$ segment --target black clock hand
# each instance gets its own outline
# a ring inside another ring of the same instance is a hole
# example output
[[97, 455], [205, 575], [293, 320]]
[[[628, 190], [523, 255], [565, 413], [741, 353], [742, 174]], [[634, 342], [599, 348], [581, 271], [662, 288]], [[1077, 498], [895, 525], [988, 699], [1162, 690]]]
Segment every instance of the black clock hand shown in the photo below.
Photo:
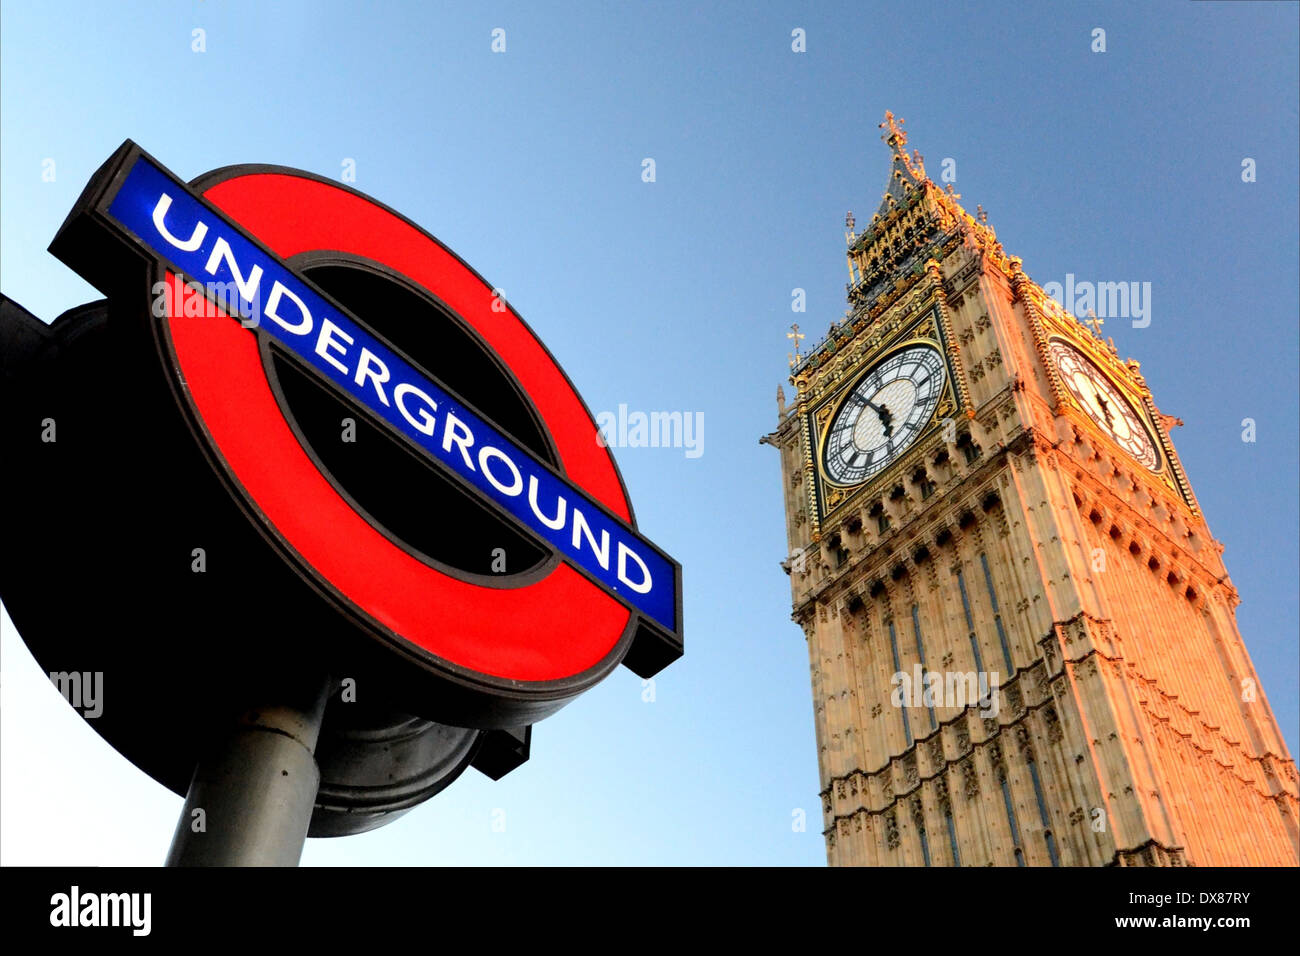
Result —
[[1108, 404], [1102, 396], [1098, 392], [1096, 399], [1106, 420], [1108, 427], [1113, 428], [1113, 417]]
[[863, 399], [864, 403], [876, 413], [883, 426], [883, 433], [888, 439], [892, 434], [892, 415], [886, 406], [879, 406], [867, 399]]

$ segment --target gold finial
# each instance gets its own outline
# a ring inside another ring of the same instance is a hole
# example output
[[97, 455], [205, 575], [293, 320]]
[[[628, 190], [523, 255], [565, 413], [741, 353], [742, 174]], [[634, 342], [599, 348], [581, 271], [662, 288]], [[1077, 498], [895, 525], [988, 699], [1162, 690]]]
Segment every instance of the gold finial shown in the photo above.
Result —
[[1099, 337], [1101, 329], [1104, 324], [1104, 319], [1098, 318], [1090, 307], [1086, 312], [1087, 317], [1084, 321], [1084, 324], [1090, 326], [1094, 334]]
[[901, 152], [903, 146], [907, 145], [907, 136], [901, 125], [905, 122], [901, 117], [895, 117], [892, 111], [886, 110], [884, 122], [878, 124], [881, 129], [888, 127], [888, 132], [881, 139]]
[[981, 226], [986, 226], [988, 225], [987, 213], [983, 208], [981, 204], [977, 204], [977, 220]]
[[[891, 111], [885, 111], [885, 121], [878, 126], [886, 131], [881, 137], [891, 148], [896, 158], [916, 182], [928, 180], [923, 164], [923, 157], [915, 149], [910, 156], [904, 148], [908, 142], [907, 135], [901, 126], [905, 121], [900, 117], [895, 117]], [[896, 175], [901, 177], [901, 173], [896, 170]]]
[[789, 354], [789, 365], [792, 369], [801, 361], [803, 356], [800, 353], [800, 343], [806, 336], [800, 332], [798, 323], [793, 323], [791, 327], [792, 331], [787, 333], [785, 336], [793, 341], [794, 349], [793, 353]]

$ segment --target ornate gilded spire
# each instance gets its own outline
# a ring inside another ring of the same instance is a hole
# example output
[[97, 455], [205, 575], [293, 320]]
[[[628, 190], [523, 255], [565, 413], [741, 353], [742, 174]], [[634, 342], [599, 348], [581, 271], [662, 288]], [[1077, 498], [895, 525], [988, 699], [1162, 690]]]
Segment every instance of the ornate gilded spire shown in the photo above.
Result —
[[879, 208], [869, 222], [859, 220], [850, 212], [845, 216], [846, 261], [849, 277], [846, 289], [849, 308], [844, 319], [832, 323], [827, 335], [803, 355], [797, 346], [790, 355], [791, 367], [795, 372], [833, 350], [848, 336], [855, 334], [894, 301], [916, 276], [918, 264], [939, 254], [944, 246], [959, 240], [988, 256], [996, 263], [1005, 264], [1006, 256], [981, 206], [976, 217], [967, 212], [959, 202], [961, 197], [949, 182], [944, 188], [928, 178], [920, 151], [907, 151], [908, 138], [901, 118], [887, 110], [879, 127], [892, 155], [889, 183]]
[[908, 194], [928, 181], [925, 171], [921, 154], [914, 150], [910, 156], [906, 150], [907, 136], [902, 127], [904, 120], [900, 117], [895, 117], [891, 111], [886, 111], [884, 121], [878, 126], [885, 131], [881, 137], [889, 146], [894, 155], [889, 184], [876, 215], [883, 218], [895, 208], [903, 204]]
[[896, 118], [891, 110], [886, 110], [883, 123], [879, 124], [879, 128], [888, 128], [886, 133], [881, 138], [892, 148], [897, 155], [902, 149], [908, 142], [906, 132], [902, 129], [902, 125], [905, 121], [900, 116]]
[[922, 155], [914, 148], [910, 156], [904, 147], [908, 144], [907, 134], [903, 128], [904, 119], [886, 110], [884, 122], [877, 125], [886, 131], [881, 137], [890, 147], [897, 161], [901, 163], [912, 177], [918, 183], [927, 179], [924, 168]]

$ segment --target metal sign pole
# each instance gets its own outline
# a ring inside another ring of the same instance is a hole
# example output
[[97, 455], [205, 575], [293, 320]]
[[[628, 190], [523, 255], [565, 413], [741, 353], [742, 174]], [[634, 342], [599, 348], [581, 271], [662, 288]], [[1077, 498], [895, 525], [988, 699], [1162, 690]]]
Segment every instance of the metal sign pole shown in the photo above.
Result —
[[332, 683], [326, 679], [307, 683], [292, 703], [248, 709], [241, 713], [233, 729], [197, 765], [166, 861], [167, 866], [297, 866], [305, 843], [320, 782], [320, 774], [314, 753]]

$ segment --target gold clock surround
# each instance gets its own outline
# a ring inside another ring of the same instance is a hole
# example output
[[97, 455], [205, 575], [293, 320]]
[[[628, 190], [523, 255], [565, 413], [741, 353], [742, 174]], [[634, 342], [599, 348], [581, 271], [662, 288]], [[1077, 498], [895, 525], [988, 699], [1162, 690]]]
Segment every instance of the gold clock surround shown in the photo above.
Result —
[[[935, 421], [945, 409], [951, 411], [952, 405], [951, 390], [953, 373], [941, 342], [927, 338], [911, 338], [895, 343], [866, 360], [846, 378], [847, 384], [834, 398], [819, 409], [817, 415], [817, 442], [816, 463], [820, 480], [830, 488], [855, 489], [873, 484], [887, 473], [930, 434]], [[838, 420], [845, 405], [853, 395], [859, 383], [875, 368], [899, 353], [915, 347], [927, 347], [935, 352], [943, 366], [944, 380], [935, 408], [918, 428], [916, 438], [897, 453], [896, 458], [877, 472], [861, 480], [846, 482], [836, 480], [825, 466], [825, 447], [833, 424]]]
[[[1129, 397], [1124, 383], [1115, 379], [1073, 342], [1057, 335], [1048, 339], [1048, 354], [1062, 378], [1062, 386], [1072, 402], [1108, 434], [1108, 438], [1115, 443], [1136, 462], [1157, 475], [1165, 469], [1156, 430], [1139, 409], [1139, 405]], [[1113, 427], [1099, 420], [1095, 412], [1087, 406], [1073, 381], [1073, 376], [1067, 376], [1062, 364], [1063, 356], [1068, 356], [1083, 367], [1079, 370], [1091, 380], [1100, 380], [1111, 397], [1122, 404], [1121, 415], [1131, 427], [1136, 426], [1137, 438], [1129, 442], [1115, 432]]]

